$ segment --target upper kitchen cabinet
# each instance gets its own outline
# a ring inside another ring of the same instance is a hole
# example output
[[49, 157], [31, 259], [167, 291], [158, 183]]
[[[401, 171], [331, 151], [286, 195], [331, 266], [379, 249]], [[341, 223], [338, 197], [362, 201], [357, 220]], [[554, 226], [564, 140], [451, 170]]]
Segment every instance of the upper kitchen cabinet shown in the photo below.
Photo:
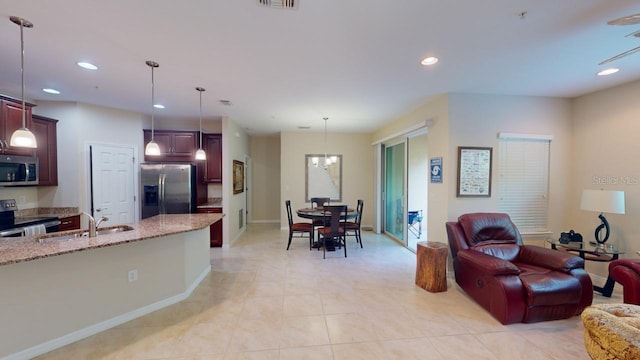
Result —
[[[156, 130], [154, 132], [154, 141], [160, 146], [161, 156], [149, 156], [145, 155], [145, 161], [156, 161], [161, 162], [170, 161], [190, 161], [194, 160], [196, 152], [198, 148], [198, 132], [188, 131], [178, 131]], [[144, 144], [146, 145], [151, 139], [151, 130], [144, 130]]]
[[[5, 154], [32, 156], [34, 155], [34, 149], [24, 148], [12, 148], [9, 144], [11, 136], [14, 131], [23, 127], [22, 120], [22, 104], [18, 102], [9, 100], [11, 98], [3, 98], [0, 101], [0, 151]], [[31, 130], [32, 126], [32, 108], [33, 104], [25, 103], [26, 111], [25, 117], [26, 123], [26, 127]]]
[[33, 115], [32, 127], [31, 129], [36, 137], [38, 147], [34, 151], [39, 160], [39, 186], [58, 186], [57, 153], [57, 120], [37, 115]]
[[205, 178], [205, 182], [210, 183], [222, 183], [222, 134], [203, 134], [203, 147], [207, 155]]

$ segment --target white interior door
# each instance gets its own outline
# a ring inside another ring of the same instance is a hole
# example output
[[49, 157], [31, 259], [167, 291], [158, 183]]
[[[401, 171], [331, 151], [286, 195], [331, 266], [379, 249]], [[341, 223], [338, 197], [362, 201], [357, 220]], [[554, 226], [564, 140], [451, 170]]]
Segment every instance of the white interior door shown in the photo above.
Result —
[[135, 161], [133, 147], [104, 145], [90, 145], [91, 159], [91, 185], [93, 212], [94, 217], [106, 216], [109, 220], [103, 224], [108, 225], [114, 225], [131, 223], [135, 221], [135, 196], [134, 169]]

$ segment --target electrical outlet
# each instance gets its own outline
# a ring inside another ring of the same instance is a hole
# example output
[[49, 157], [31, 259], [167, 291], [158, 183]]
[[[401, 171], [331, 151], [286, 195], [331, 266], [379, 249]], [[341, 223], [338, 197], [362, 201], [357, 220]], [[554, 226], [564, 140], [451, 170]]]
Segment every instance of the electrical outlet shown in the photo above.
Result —
[[23, 205], [26, 203], [26, 197], [24, 195], [20, 195], [22, 196], [19, 196], [18, 200], [18, 204]]
[[138, 271], [137, 269], [133, 269], [128, 272], [128, 281], [130, 282], [134, 282], [138, 280]]

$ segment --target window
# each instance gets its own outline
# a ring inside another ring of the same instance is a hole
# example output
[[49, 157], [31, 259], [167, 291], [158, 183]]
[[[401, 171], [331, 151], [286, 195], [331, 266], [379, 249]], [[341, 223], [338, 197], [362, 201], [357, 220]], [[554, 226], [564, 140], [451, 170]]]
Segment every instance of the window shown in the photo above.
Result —
[[502, 133], [499, 136], [499, 152], [498, 167], [499, 171], [498, 202], [498, 211], [507, 213], [518, 228], [521, 233], [536, 233], [548, 231], [548, 202], [549, 168], [549, 156], [551, 136], [541, 135], [507, 134]]

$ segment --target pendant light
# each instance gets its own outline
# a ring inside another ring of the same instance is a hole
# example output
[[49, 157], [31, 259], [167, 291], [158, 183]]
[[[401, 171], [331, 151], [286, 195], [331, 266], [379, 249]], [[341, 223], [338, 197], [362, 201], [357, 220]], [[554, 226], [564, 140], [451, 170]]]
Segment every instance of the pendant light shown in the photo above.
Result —
[[35, 136], [26, 126], [26, 115], [25, 92], [24, 67], [24, 51], [23, 28], [32, 28], [33, 24], [27, 20], [16, 16], [11, 16], [10, 20], [14, 23], [20, 26], [21, 57], [21, 76], [22, 92], [21, 96], [22, 100], [22, 128], [14, 131], [10, 138], [10, 146], [14, 147], [37, 148], [37, 142]]
[[204, 150], [202, 148], [202, 94], [205, 90], [204, 88], [200, 87], [196, 87], [196, 90], [199, 92], [200, 100], [200, 145], [195, 155], [195, 159], [198, 160], [206, 160], [206, 154]]
[[146, 63], [151, 69], [151, 138], [150, 142], [146, 144], [145, 151], [145, 155], [156, 156], [161, 155], [160, 149], [158, 145], [154, 140], [154, 106], [155, 100], [154, 95], [154, 68], [160, 67], [158, 63], [153, 61], [146, 61]]
[[327, 146], [328, 148], [327, 141], [327, 122], [328, 118], [326, 117], [324, 117], [325, 127], [324, 135], [325, 149], [324, 164], [324, 168], [327, 169], [327, 168], [331, 163], [331, 161], [327, 154]]

